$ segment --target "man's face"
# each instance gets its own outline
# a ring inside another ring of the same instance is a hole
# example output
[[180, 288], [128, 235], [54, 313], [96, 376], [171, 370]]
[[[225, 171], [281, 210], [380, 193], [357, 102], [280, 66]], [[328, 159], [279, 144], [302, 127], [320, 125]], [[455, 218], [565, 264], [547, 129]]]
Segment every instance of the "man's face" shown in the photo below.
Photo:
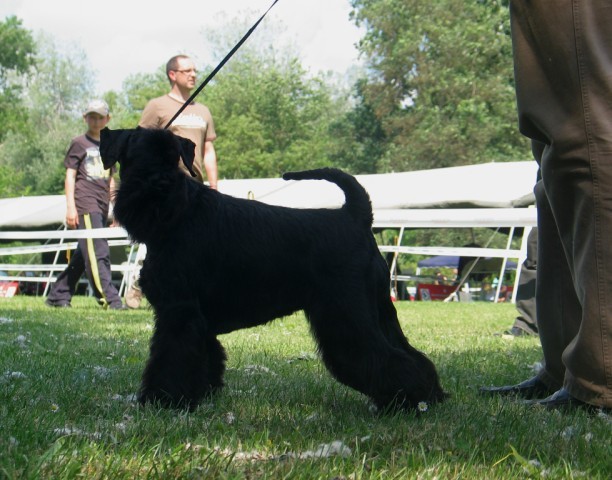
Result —
[[170, 72], [171, 78], [181, 89], [186, 89], [191, 90], [195, 87], [197, 71], [196, 71], [194, 62], [190, 59], [186, 58], [180, 58], [177, 62], [178, 65], [176, 69]]

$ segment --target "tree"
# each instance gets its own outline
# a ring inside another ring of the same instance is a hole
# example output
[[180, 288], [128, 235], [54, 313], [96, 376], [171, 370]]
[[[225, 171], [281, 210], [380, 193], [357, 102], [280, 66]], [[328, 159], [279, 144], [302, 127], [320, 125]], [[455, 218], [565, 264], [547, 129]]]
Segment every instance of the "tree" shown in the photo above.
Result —
[[[208, 106], [212, 113], [218, 138], [215, 143], [219, 161], [220, 175], [225, 178], [276, 177], [285, 171], [331, 165], [331, 153], [336, 150], [333, 126], [350, 108], [345, 95], [333, 89], [322, 75], [311, 75], [305, 70], [291, 45], [277, 46], [275, 27], [264, 22], [197, 98]], [[219, 62], [249, 28], [250, 21], [226, 18], [218, 21], [220, 27], [206, 32], [207, 50], [216, 53]], [[201, 82], [212, 68], [208, 66], [202, 70]], [[141, 96], [132, 91], [132, 97], [138, 100]], [[143, 89], [152, 82], [140, 82]], [[137, 108], [137, 102], [132, 99], [131, 104]]]
[[26, 110], [23, 105], [21, 94], [26, 77], [34, 65], [36, 47], [31, 32], [22, 27], [22, 22], [16, 16], [10, 16], [0, 23], [0, 143], [8, 132], [22, 127], [26, 121]]
[[219, 167], [224, 177], [235, 178], [277, 176], [289, 170], [319, 167], [330, 164], [331, 125], [347, 108], [334, 98], [322, 79], [308, 77], [297, 59], [282, 60], [260, 55], [240, 56], [228, 64], [217, 82], [203, 96], [217, 120], [216, 127], [219, 138], [216, 143], [220, 158]]
[[[35, 43], [30, 32], [22, 27], [22, 22], [13, 15], [0, 22], [0, 159], [5, 151], [4, 139], [13, 132], [25, 128], [28, 116], [21, 94], [27, 73], [31, 70], [35, 62]], [[24, 175], [14, 170], [0, 161], [0, 197], [16, 196], [27, 192], [24, 188]]]
[[169, 85], [164, 66], [163, 65], [155, 72], [151, 73], [140, 73], [129, 76], [123, 83], [122, 93], [108, 92], [103, 96], [108, 103], [112, 113], [111, 128], [135, 128], [138, 124], [143, 110], [147, 102], [151, 99], [167, 93], [169, 89]]
[[23, 179], [23, 189], [37, 195], [63, 193], [65, 169], [62, 161], [71, 139], [84, 131], [84, 124], [81, 117], [84, 106], [91, 96], [93, 89], [93, 79], [84, 53], [76, 47], [68, 46], [65, 50], [58, 47], [51, 38], [41, 35], [37, 40], [36, 68], [32, 72], [24, 91], [26, 100], [24, 104], [27, 108], [27, 120], [22, 127], [7, 134], [0, 150], [0, 165], [9, 168]]
[[358, 46], [367, 59], [370, 74], [363, 88], [364, 99], [381, 123], [388, 142], [384, 157], [386, 168], [394, 170], [407, 170], [529, 158], [527, 143], [519, 134], [517, 128], [512, 69], [512, 58], [507, 1], [485, 0], [466, 2], [459, 0], [440, 0], [433, 2], [418, 0], [352, 0], [354, 21], [366, 28], [366, 34]]
[[365, 80], [356, 81], [354, 97], [357, 101], [354, 107], [341, 118], [334, 122], [331, 127], [333, 138], [338, 140], [332, 145], [330, 156], [334, 165], [356, 174], [371, 174], [386, 170], [385, 166], [381, 164], [387, 145], [387, 138], [380, 119], [376, 117], [375, 112], [365, 98], [363, 92]]

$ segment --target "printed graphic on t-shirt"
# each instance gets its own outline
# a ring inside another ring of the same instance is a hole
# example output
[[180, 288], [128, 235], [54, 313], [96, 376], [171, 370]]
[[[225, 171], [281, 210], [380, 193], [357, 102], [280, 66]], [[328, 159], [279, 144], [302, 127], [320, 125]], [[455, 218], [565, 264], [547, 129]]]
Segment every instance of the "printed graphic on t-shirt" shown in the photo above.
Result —
[[87, 179], [91, 181], [102, 179], [108, 179], [110, 175], [110, 169], [104, 169], [102, 160], [99, 149], [98, 147], [90, 147], [86, 149], [86, 156], [84, 160]]
[[207, 124], [206, 120], [202, 117], [198, 115], [194, 114], [181, 114], [173, 123], [174, 126], [178, 126], [188, 128], [200, 128], [205, 129], [207, 128]]

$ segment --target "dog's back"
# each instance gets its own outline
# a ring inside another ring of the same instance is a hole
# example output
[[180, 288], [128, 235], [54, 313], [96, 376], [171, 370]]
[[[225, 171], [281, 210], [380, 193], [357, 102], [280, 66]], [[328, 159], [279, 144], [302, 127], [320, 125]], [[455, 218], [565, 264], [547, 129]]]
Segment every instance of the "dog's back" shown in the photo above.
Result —
[[373, 220], [373, 216], [371, 203], [369, 195], [363, 187], [353, 176], [346, 173], [341, 170], [333, 168], [322, 168], [310, 170], [293, 172], [288, 172], [282, 175], [284, 180], [325, 180], [334, 183], [344, 191], [346, 201], [343, 207], [346, 211], [354, 217], [356, 221], [361, 223], [367, 228], [371, 227]]

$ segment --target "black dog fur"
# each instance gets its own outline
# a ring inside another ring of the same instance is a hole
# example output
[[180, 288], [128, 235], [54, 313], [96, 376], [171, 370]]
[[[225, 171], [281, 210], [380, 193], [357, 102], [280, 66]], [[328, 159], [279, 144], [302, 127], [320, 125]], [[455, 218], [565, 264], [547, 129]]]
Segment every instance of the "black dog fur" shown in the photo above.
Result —
[[[141, 288], [155, 311], [155, 328], [150, 347], [150, 357], [143, 375], [138, 401], [158, 403], [167, 407], [194, 408], [204, 396], [223, 386], [226, 354], [216, 335], [259, 325], [304, 309], [324, 363], [336, 379], [370, 397], [379, 408], [398, 407], [415, 408], [419, 402], [437, 403], [445, 398], [433, 362], [409, 344], [400, 327], [389, 291], [389, 271], [371, 232], [372, 210], [367, 192], [353, 177], [333, 168], [284, 174], [284, 179], [322, 179], [335, 183], [345, 192], [346, 202], [341, 209], [290, 209], [227, 196], [189, 178], [179, 168], [179, 157], [190, 170], [194, 154], [194, 144], [165, 130], [102, 130], [101, 153], [106, 169], [119, 161], [121, 182], [113, 213], [134, 240], [147, 245], [147, 256], [141, 272]], [[237, 280], [248, 277], [249, 287], [236, 292]]]

